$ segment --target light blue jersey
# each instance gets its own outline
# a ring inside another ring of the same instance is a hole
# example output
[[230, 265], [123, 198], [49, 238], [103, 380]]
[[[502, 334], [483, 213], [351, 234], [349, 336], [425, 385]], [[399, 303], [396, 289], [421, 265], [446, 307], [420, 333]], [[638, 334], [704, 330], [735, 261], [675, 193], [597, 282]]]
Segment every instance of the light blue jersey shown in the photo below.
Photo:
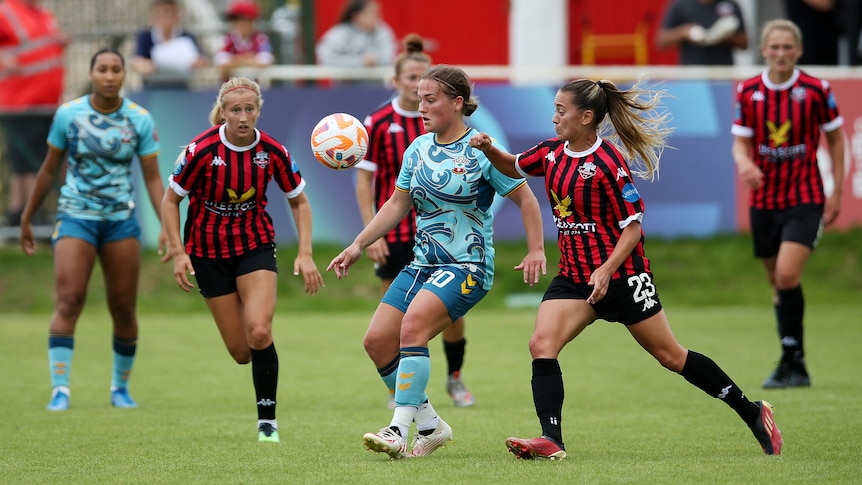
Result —
[[86, 220], [106, 220], [115, 221], [128, 219], [133, 212], [135, 196], [131, 176], [131, 165], [135, 156], [141, 157], [152, 156], [160, 151], [153, 118], [146, 109], [127, 99], [123, 99], [121, 107], [112, 113], [104, 114], [97, 111], [90, 105], [90, 95], [86, 95], [61, 105], [55, 114], [47, 141], [51, 147], [66, 152], [68, 165], [65, 183], [61, 188], [58, 203], [58, 212]]
[[470, 271], [484, 273], [484, 289], [490, 289], [494, 274], [493, 215], [491, 208], [496, 193], [505, 196], [527, 182], [523, 179], [513, 179], [497, 171], [482, 152], [469, 146], [469, 139], [479, 131], [470, 128], [462, 137], [453, 143], [442, 145], [435, 142], [435, 133], [430, 133], [417, 137], [405, 151], [401, 170], [395, 188], [410, 193], [417, 216], [417, 233], [415, 238], [413, 266], [424, 267], [457, 264], [468, 264]]

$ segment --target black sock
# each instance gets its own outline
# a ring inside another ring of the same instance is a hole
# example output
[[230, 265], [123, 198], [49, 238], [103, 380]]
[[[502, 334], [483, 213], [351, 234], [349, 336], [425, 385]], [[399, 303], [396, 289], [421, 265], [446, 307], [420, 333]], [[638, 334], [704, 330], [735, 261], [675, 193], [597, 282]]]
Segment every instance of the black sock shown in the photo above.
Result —
[[783, 352], [782, 360], [790, 362], [795, 354], [800, 357], [804, 357], [803, 336], [804, 298], [801, 286], [785, 290], [778, 290], [778, 297], [779, 301], [778, 308], [779, 318], [782, 323], [781, 341]]
[[543, 435], [555, 441], [564, 450], [561, 428], [561, 416], [564, 397], [564, 389], [560, 366], [557, 359], [535, 359], [532, 363], [532, 378], [531, 383], [535, 408], [542, 430]]
[[278, 357], [273, 343], [269, 347], [259, 350], [251, 349], [253, 382], [257, 401], [258, 419], [274, 420], [276, 411], [276, 401], [278, 370]]
[[451, 342], [443, 341], [444, 349], [446, 355], [448, 367], [448, 375], [461, 370], [464, 358], [466, 341], [465, 339], [461, 339], [460, 341]]
[[685, 364], [680, 374], [689, 382], [711, 396], [722, 400], [735, 411], [748, 424], [752, 423], [759, 415], [759, 410], [756, 405], [749, 400], [742, 391], [722, 369], [710, 358], [696, 352], [689, 350]]

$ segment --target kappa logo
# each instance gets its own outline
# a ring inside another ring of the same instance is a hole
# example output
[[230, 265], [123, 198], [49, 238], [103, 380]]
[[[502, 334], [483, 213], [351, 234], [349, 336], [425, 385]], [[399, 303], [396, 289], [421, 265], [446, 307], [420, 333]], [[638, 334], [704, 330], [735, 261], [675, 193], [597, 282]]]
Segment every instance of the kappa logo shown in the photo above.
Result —
[[226, 166], [226, 163], [224, 159], [217, 155], [212, 159], [211, 166]]
[[657, 301], [651, 297], [649, 297], [644, 301], [644, 305], [642, 311], [646, 311], [650, 309], [656, 305]]
[[196, 144], [197, 143], [193, 142], [188, 145], [187, 149], [190, 156], [194, 156], [196, 148]]
[[397, 123], [393, 123], [388, 126], [387, 132], [391, 134], [394, 133], [402, 133], [405, 131], [403, 127], [399, 124]]
[[276, 401], [272, 400], [268, 398], [266, 398], [259, 400], [256, 405], [263, 406], [272, 406], [276, 405]]
[[597, 170], [596, 165], [591, 162], [587, 162], [577, 169], [582, 178], [586, 179], [590, 179], [596, 174]]
[[768, 138], [772, 142], [774, 147], [778, 147], [786, 144], [789, 138], [788, 133], [791, 127], [790, 119], [785, 121], [779, 126], [776, 126], [776, 124], [770, 120], [766, 122], [769, 133]]
[[619, 179], [628, 177], [628, 173], [626, 171], [623, 167], [618, 167], [617, 171], [616, 180], [620, 180]]
[[548, 163], [551, 164], [555, 163], [555, 156], [553, 152], [549, 152], [545, 157], [546, 160], [548, 160]]
[[723, 388], [719, 394], [718, 394], [717, 398], [721, 399], [725, 399], [729, 394], [730, 390], [732, 386], [728, 385], [727, 387]]
[[759, 90], [755, 90], [751, 97], [751, 100], [755, 102], [761, 102], [765, 101], [765, 95]]

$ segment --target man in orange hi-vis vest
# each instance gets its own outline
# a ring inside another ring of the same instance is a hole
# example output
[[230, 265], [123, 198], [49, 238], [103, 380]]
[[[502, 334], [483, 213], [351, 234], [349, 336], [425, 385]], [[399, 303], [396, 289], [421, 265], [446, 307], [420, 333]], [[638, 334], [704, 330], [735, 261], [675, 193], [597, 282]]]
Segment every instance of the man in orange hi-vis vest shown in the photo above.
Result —
[[36, 174], [46, 150], [46, 141], [53, 113], [60, 101], [63, 90], [63, 50], [68, 41], [68, 36], [59, 29], [54, 15], [37, 0], [0, 0], [0, 118], [5, 140], [0, 163], [11, 165], [12, 176], [10, 182], [7, 210], [7, 225], [17, 226], [25, 203], [35, 183]]

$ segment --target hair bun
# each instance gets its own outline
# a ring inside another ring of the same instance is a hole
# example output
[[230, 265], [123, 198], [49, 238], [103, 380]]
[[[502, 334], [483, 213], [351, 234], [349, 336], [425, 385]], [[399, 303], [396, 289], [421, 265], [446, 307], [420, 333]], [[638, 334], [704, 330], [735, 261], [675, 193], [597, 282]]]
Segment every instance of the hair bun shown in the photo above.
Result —
[[422, 37], [415, 33], [410, 33], [405, 36], [403, 40], [404, 48], [407, 53], [414, 53], [423, 52], [424, 48]]

